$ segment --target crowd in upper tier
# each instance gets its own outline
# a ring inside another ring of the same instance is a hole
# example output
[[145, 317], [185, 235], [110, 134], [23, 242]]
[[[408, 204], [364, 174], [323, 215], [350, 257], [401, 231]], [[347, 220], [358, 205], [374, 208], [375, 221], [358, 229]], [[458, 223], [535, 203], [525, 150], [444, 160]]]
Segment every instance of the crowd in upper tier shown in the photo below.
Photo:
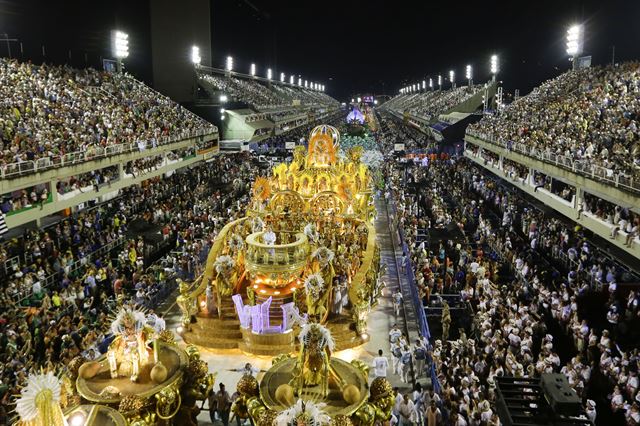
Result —
[[430, 90], [411, 94], [402, 94], [397, 96], [384, 104], [384, 108], [394, 111], [401, 114], [407, 112], [411, 114], [428, 120], [437, 119], [439, 115], [445, 113], [452, 108], [462, 103], [478, 93], [483, 87], [479, 85], [462, 86], [448, 90], [438, 90], [434, 91]]
[[100, 155], [107, 147], [117, 144], [160, 144], [163, 138], [199, 132], [215, 132], [216, 128], [179, 105], [128, 75], [105, 72], [90, 68], [79, 70], [67, 66], [39, 65], [4, 58], [0, 60], [0, 93], [2, 100], [0, 107], [0, 168], [5, 168], [7, 164], [43, 159], [55, 163], [55, 158], [70, 153], [80, 152], [84, 155]]
[[219, 93], [227, 96], [232, 100], [243, 102], [255, 109], [261, 111], [267, 111], [274, 108], [293, 107], [296, 100], [301, 105], [307, 105], [315, 107], [324, 106], [337, 106], [339, 102], [322, 92], [300, 87], [287, 86], [279, 84], [266, 85], [260, 81], [222, 75], [198, 72], [198, 80], [201, 86], [211, 95]]
[[526, 96], [519, 99], [492, 115], [487, 115], [477, 123], [469, 127], [468, 133], [492, 140], [510, 147], [514, 144], [520, 144], [535, 155], [553, 154], [562, 156], [589, 166], [594, 165], [604, 167], [607, 177], [618, 175], [640, 178], [640, 131], [638, 127], [638, 112], [640, 108], [640, 62], [629, 62], [614, 66], [599, 66], [568, 72], [546, 82]]

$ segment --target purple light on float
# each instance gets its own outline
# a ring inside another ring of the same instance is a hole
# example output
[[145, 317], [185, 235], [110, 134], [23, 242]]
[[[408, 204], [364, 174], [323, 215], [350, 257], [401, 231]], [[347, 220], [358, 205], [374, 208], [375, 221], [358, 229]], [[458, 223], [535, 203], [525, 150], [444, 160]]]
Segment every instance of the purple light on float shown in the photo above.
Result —
[[364, 116], [358, 108], [353, 108], [347, 117], [347, 121], [348, 123], [357, 122], [360, 124], [364, 124], [365, 118]]

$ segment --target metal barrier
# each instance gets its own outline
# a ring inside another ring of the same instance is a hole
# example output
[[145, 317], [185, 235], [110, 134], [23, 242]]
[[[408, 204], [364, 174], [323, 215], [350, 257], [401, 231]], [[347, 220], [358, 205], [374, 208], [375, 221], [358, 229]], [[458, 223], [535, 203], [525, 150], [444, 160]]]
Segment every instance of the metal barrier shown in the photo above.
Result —
[[565, 156], [546, 151], [539, 151], [534, 147], [520, 143], [507, 142], [497, 139], [490, 135], [471, 130], [467, 130], [466, 134], [480, 139], [485, 142], [498, 146], [507, 150], [517, 152], [566, 169], [593, 179], [607, 182], [619, 187], [636, 192], [640, 192], [640, 182], [632, 176], [628, 176], [621, 173], [616, 173], [611, 169], [592, 164], [590, 160], [575, 159]]
[[185, 131], [171, 136], [164, 136], [152, 141], [143, 141], [136, 143], [113, 144], [106, 147], [93, 148], [93, 151], [79, 151], [65, 154], [58, 156], [45, 157], [34, 161], [30, 160], [21, 162], [0, 165], [0, 177], [4, 179], [8, 179], [56, 168], [87, 162], [115, 155], [143, 151], [149, 147], [154, 148], [192, 138], [216, 134], [217, 131], [207, 130], [200, 130], [189, 132]]

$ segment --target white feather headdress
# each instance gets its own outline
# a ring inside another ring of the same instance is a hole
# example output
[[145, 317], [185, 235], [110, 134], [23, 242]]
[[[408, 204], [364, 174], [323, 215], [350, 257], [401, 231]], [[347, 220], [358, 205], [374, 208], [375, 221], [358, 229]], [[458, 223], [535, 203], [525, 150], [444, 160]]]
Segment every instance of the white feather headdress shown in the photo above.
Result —
[[322, 426], [329, 425], [331, 421], [330, 417], [324, 410], [326, 403], [316, 403], [309, 401], [304, 401], [299, 398], [295, 405], [279, 413], [275, 420], [276, 426], [294, 426], [300, 423], [303, 423], [310, 426]]

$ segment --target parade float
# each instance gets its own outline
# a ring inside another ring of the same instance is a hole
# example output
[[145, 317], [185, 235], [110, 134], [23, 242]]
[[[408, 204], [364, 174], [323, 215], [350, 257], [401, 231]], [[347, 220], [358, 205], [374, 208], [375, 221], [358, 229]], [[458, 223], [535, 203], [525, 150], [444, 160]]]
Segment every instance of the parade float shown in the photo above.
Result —
[[173, 333], [157, 325], [155, 316], [129, 306], [120, 306], [111, 323], [111, 328], [114, 338], [106, 353], [96, 360], [88, 360], [77, 356], [66, 366], [64, 374], [55, 376], [51, 373], [30, 377], [28, 386], [23, 390], [24, 397], [17, 402], [17, 410], [20, 416], [19, 424], [25, 426], [62, 426], [67, 424], [93, 426], [127, 425], [136, 426], [167, 425], [196, 425], [199, 410], [196, 403], [205, 399], [213, 387], [215, 376], [208, 371], [208, 366], [200, 357], [198, 349], [192, 345], [182, 348], [175, 343]]
[[205, 273], [192, 283], [181, 283], [178, 304], [182, 311], [180, 332], [185, 341], [209, 348], [224, 349], [238, 348], [249, 353], [261, 355], [275, 355], [294, 352], [298, 346], [295, 336], [300, 328], [311, 322], [321, 324], [331, 331], [337, 350], [355, 347], [368, 340], [367, 317], [371, 308], [376, 305], [382, 286], [380, 275], [380, 255], [373, 223], [376, 214], [372, 192], [373, 180], [369, 168], [361, 162], [362, 147], [352, 146], [341, 160], [339, 154], [340, 133], [331, 126], [324, 125], [314, 128], [310, 135], [307, 149], [297, 146], [291, 164], [280, 163], [273, 168], [271, 176], [256, 178], [252, 190], [252, 200], [245, 217], [227, 224], [217, 236], [208, 256]]
[[395, 403], [396, 395], [388, 381], [381, 377], [375, 378], [369, 387], [368, 380], [369, 370], [367, 365], [356, 359], [350, 363], [332, 356], [335, 349], [335, 343], [330, 331], [319, 323], [311, 322], [301, 328], [298, 337], [300, 348], [298, 355], [283, 354], [273, 359], [272, 366], [259, 381], [251, 375], [244, 375], [236, 385], [238, 396], [232, 407], [233, 414], [241, 420], [248, 419], [256, 426], [367, 426], [387, 423]]

